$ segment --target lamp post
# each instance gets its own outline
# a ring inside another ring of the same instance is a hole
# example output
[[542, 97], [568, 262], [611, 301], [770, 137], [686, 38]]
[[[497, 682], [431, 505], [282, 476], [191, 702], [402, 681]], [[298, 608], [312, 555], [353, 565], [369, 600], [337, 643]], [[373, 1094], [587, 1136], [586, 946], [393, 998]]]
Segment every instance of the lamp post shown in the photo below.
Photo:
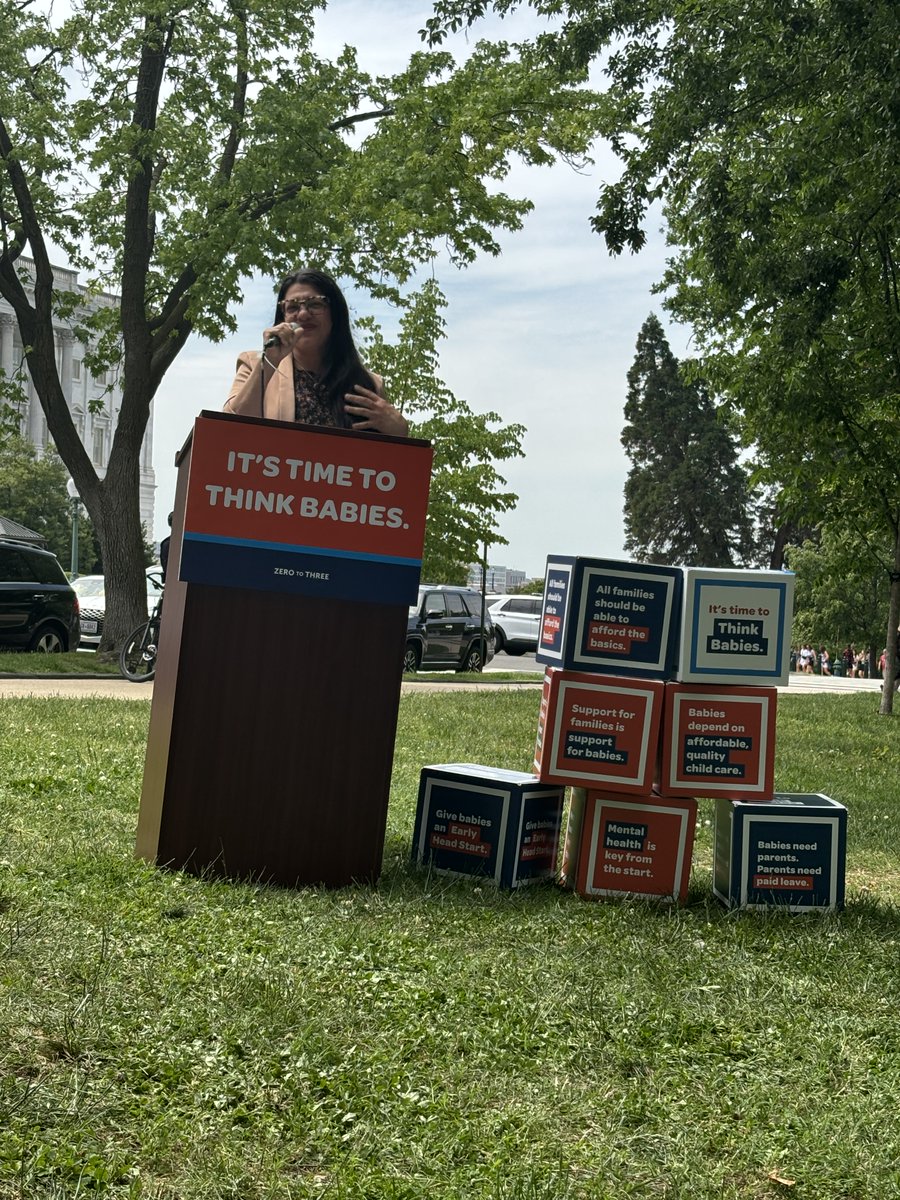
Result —
[[486, 608], [486, 600], [488, 552], [488, 541], [486, 535], [484, 536], [481, 570], [481, 612], [480, 616], [481, 626], [481, 646], [482, 672], [486, 665], [486, 632], [485, 628]]
[[75, 578], [78, 574], [79, 546], [78, 533], [80, 502], [80, 498], [75, 481], [71, 477], [67, 479], [66, 489], [71, 501], [72, 517], [72, 537], [71, 548], [70, 577]]

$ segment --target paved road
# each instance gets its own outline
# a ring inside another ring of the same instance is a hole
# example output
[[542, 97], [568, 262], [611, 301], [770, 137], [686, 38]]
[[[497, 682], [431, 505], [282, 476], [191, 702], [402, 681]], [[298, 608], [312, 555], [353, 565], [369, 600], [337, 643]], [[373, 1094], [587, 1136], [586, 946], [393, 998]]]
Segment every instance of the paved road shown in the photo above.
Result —
[[[152, 697], [153, 685], [132, 683], [118, 677], [97, 677], [89, 679], [77, 679], [59, 677], [51, 679], [0, 678], [0, 698], [24, 696], [101, 697], [120, 699], [148, 700]], [[863, 691], [876, 693], [880, 691], [880, 680], [848, 679], [793, 673], [788, 687], [779, 688], [780, 692], [799, 694], [820, 693], [847, 694]], [[405, 693], [430, 687], [436, 690], [478, 690], [490, 682], [491, 669], [485, 672], [485, 683], [456, 683], [450, 678], [445, 682], [433, 684], [419, 683], [402, 684]], [[532, 654], [522, 659], [510, 658], [511, 662], [526, 662], [531, 664], [523, 670], [538, 670]], [[529, 685], [524, 680], [522, 685], [496, 683], [496, 687], [541, 686], [536, 682]], [[510, 668], [494, 665], [508, 656], [499, 654], [491, 665], [497, 670]]]
[[508, 672], [539, 672], [543, 670], [542, 665], [536, 663], [534, 651], [521, 655], [510, 655], [504, 651], [496, 654], [486, 669], [486, 674], [499, 671]]

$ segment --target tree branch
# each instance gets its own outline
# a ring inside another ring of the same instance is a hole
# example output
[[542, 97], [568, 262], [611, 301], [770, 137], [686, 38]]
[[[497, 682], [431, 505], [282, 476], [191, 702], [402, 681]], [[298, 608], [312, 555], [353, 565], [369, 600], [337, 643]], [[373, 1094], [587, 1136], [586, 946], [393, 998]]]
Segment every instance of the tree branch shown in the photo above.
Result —
[[170, 322], [171, 333], [164, 339], [154, 338], [154, 349], [151, 360], [150, 379], [151, 395], [155, 394], [165, 374], [184, 346], [193, 330], [193, 323], [183, 315], [187, 305], [187, 298], [185, 298], [179, 310], [178, 320]]
[[2, 244], [0, 255], [11, 263], [16, 261], [24, 249], [25, 237], [15, 214], [0, 203], [0, 240]]
[[62, 53], [62, 47], [58, 46], [53, 46], [47, 52], [43, 58], [31, 65], [31, 73], [33, 76], [38, 74], [49, 61], [56, 56]]
[[379, 119], [383, 117], [395, 115], [395, 110], [393, 106], [386, 106], [380, 109], [350, 115], [330, 123], [326, 128], [331, 132], [352, 127], [360, 123]]
[[20, 163], [13, 153], [13, 146], [5, 121], [0, 116], [0, 156], [5, 166], [21, 220], [23, 237], [31, 246], [37, 276], [39, 280], [52, 284], [52, 272], [46, 247], [25, 173]]
[[133, 338], [144, 340], [147, 334], [145, 307], [146, 274], [151, 251], [150, 200], [153, 178], [153, 161], [149, 149], [149, 135], [155, 130], [160, 93], [174, 33], [174, 21], [164, 29], [154, 18], [147, 17], [135, 93], [132, 126], [144, 131], [145, 136], [137, 140], [134, 151], [135, 167], [131, 172], [126, 194], [124, 241], [129, 250], [124, 259], [122, 273], [121, 317], [126, 349], [126, 360], [137, 345]]
[[187, 303], [187, 292], [198, 281], [196, 271], [192, 263], [185, 267], [171, 289], [157, 317], [148, 322], [148, 328], [153, 335], [154, 348], [163, 339], [167, 337], [180, 321]]
[[[153, 336], [152, 351], [152, 375], [160, 380], [189, 335], [193, 325], [185, 319], [189, 290], [197, 281], [198, 277], [193, 263], [188, 263], [168, 294], [158, 316], [149, 322], [148, 327]], [[230, 129], [216, 174], [222, 182], [228, 182], [231, 178], [242, 138], [241, 129], [246, 110], [246, 99], [249, 76], [246, 68], [239, 65], [236, 70], [232, 97]], [[248, 53], [247, 10], [243, 4], [235, 4], [233, 11], [238, 22], [236, 59], [238, 63], [246, 62]], [[227, 207], [225, 200], [213, 207], [211, 216]]]
[[244, 4], [238, 3], [232, 8], [237, 21], [236, 42], [237, 40], [236, 55], [237, 64], [231, 106], [231, 118], [229, 132], [217, 173], [220, 179], [227, 182], [231, 178], [238, 150], [242, 140], [241, 129], [246, 110], [246, 98], [248, 83], [248, 73], [246, 67], [240, 64], [248, 62], [248, 25], [247, 11]]
[[0, 117], [0, 156], [7, 172], [21, 219], [23, 242], [29, 245], [35, 269], [34, 304], [30, 302], [13, 265], [15, 258], [6, 252], [0, 257], [0, 292], [14, 309], [30, 373], [47, 420], [49, 431], [81, 490], [97, 484], [96, 474], [75, 428], [62, 388], [57, 367], [53, 330], [53, 271], [26, 175], [20, 163], [13, 155], [11, 142], [5, 122]]

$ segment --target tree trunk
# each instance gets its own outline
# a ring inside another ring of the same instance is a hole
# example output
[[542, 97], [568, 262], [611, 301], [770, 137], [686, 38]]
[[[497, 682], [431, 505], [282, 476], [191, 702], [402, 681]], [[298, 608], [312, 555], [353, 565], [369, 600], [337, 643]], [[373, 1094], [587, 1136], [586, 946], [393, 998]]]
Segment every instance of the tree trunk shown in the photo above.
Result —
[[148, 386], [134, 387], [126, 377], [121, 408], [105, 477], [99, 479], [74, 426], [57, 374], [51, 327], [38, 322], [34, 348], [28, 354], [29, 369], [57, 449], [71, 473], [80, 498], [91, 518], [101, 549], [108, 602], [99, 651], [113, 651], [147, 616], [146, 584], [140, 506], [139, 457], [149, 409]]
[[97, 530], [103, 561], [107, 603], [99, 652], [116, 650], [137, 626], [147, 619], [146, 579], [139, 507], [139, 485], [136, 455], [134, 459], [135, 478], [131, 481], [109, 471], [100, 486], [99, 502], [102, 515], [99, 524], [89, 506], [88, 510]]
[[783, 569], [784, 565], [785, 550], [793, 527], [788, 523], [784, 523], [776, 529], [774, 543], [770, 555], [768, 569], [774, 571]]
[[900, 669], [898, 661], [898, 626], [900, 626], [900, 528], [899, 526], [895, 543], [894, 561], [891, 579], [889, 610], [886, 644], [887, 652], [879, 712], [883, 715], [893, 715], [894, 684]]

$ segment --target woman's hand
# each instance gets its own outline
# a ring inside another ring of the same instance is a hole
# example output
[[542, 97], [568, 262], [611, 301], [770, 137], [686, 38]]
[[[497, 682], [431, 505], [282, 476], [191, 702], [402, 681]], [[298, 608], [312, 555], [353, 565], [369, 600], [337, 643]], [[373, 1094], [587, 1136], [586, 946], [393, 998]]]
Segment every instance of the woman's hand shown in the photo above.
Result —
[[264, 350], [264, 356], [272, 366], [276, 366], [280, 361], [292, 353], [294, 342], [299, 327], [296, 323], [283, 322], [273, 327], [267, 328], [263, 331], [263, 346], [267, 343], [272, 336], [277, 337], [278, 342]]
[[353, 429], [358, 430], [368, 430], [398, 436], [407, 436], [409, 425], [402, 415], [386, 398], [375, 391], [357, 384], [353, 392], [345, 394], [345, 410], [353, 421]]

